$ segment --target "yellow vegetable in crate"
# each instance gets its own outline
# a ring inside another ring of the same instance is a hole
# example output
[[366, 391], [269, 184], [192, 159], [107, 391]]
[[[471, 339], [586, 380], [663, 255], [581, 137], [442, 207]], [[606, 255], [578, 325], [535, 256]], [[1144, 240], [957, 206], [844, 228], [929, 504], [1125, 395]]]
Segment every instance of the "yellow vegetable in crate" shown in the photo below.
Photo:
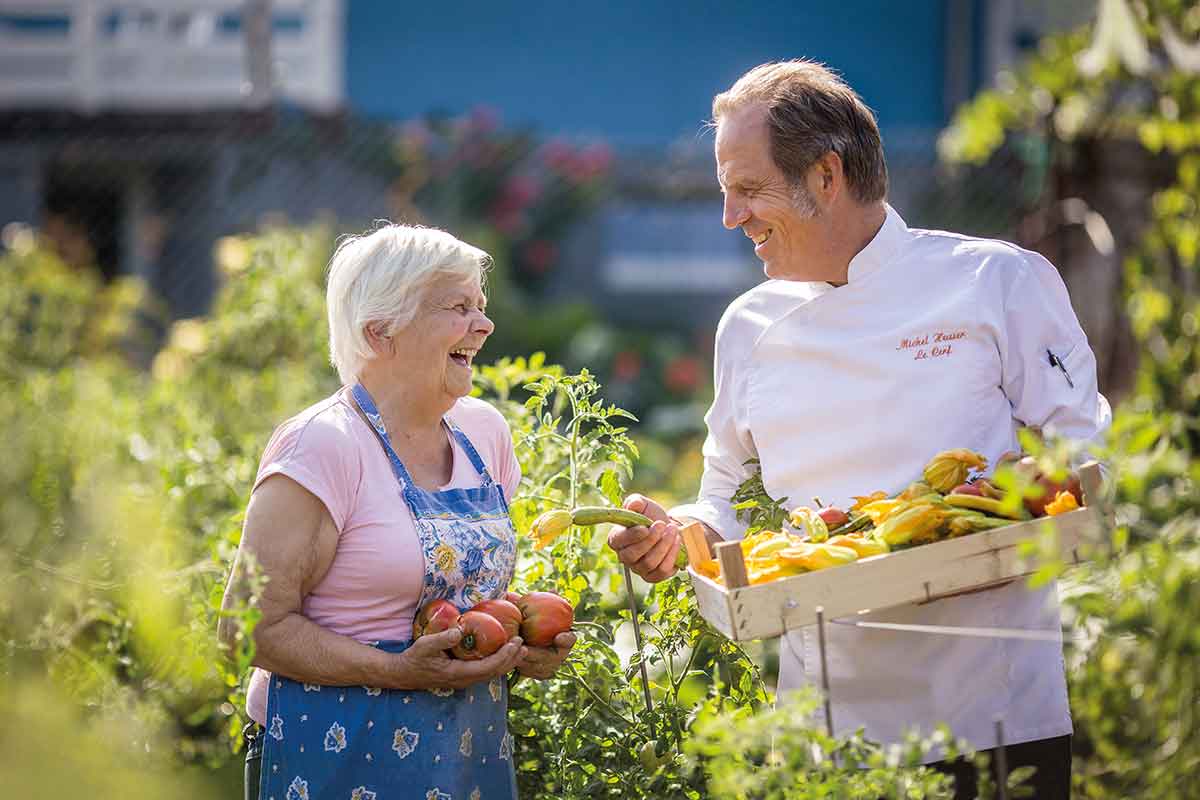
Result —
[[985, 530], [1006, 527], [1014, 523], [1010, 520], [990, 517], [978, 512], [965, 509], [956, 508], [947, 513], [944, 529], [948, 537], [953, 538]]
[[947, 510], [932, 503], [914, 506], [891, 518], [874, 530], [873, 535], [886, 543], [892, 548], [916, 542], [929, 541], [936, 537], [936, 532], [946, 516]]
[[971, 470], [984, 470], [987, 466], [987, 460], [981, 455], [965, 448], [940, 451], [925, 467], [923, 475], [925, 482], [936, 491], [947, 494], [955, 487], [965, 482]]
[[881, 490], [862, 496], [853, 496], [854, 502], [849, 510], [854, 513], [861, 510], [867, 505], [876, 501], [885, 500], [887, 497], [887, 493]]
[[890, 548], [887, 543], [873, 536], [838, 535], [829, 539], [827, 544], [837, 546], [850, 548], [856, 552], [861, 559], [890, 552]]
[[911, 501], [937, 494], [937, 490], [923, 479], [912, 483], [896, 496], [897, 500]]
[[1071, 492], [1067, 491], [1059, 491], [1052, 502], [1046, 504], [1045, 508], [1046, 514], [1052, 516], [1075, 510], [1080, 507], [1077, 500]]
[[774, 553], [793, 544], [795, 538], [784, 534], [779, 534], [754, 543], [747, 551], [743, 551], [748, 559], [756, 559], [768, 557]]
[[863, 506], [861, 510], [871, 519], [873, 524], [878, 527], [890, 517], [912, 507], [909, 501], [897, 498], [873, 501]]
[[953, 507], [969, 509], [1012, 520], [1021, 520], [1028, 519], [1029, 515], [1025, 508], [1019, 505], [1014, 509], [1008, 509], [1004, 501], [992, 498], [969, 494], [952, 493], [945, 497], [945, 502]]
[[762, 530], [744, 537], [739, 542], [741, 548], [744, 553], [747, 553], [755, 546], [766, 541], [788, 535], [781, 532]]
[[797, 565], [775, 562], [761, 568], [748, 569], [747, 576], [750, 585], [757, 585], [804, 572], [804, 568]]
[[831, 544], [827, 543], [805, 543], [779, 551], [776, 555], [779, 561], [785, 564], [801, 567], [806, 570], [812, 571], [854, 562], [858, 559], [858, 554], [852, 549]]
[[829, 538], [829, 527], [818, 511], [808, 507], [798, 507], [791, 512], [789, 516], [791, 524], [797, 528], [801, 528], [807, 532], [809, 541], [814, 542], [822, 542]]

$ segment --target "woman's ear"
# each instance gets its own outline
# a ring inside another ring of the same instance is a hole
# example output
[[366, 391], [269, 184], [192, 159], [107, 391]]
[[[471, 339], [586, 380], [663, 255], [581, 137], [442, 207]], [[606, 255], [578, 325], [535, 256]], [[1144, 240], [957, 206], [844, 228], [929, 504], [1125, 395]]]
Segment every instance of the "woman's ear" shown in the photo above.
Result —
[[386, 327], [384, 323], [374, 322], [367, 325], [364, 329], [364, 333], [368, 343], [372, 350], [377, 355], [390, 355], [393, 351], [393, 345], [392, 336], [386, 332]]

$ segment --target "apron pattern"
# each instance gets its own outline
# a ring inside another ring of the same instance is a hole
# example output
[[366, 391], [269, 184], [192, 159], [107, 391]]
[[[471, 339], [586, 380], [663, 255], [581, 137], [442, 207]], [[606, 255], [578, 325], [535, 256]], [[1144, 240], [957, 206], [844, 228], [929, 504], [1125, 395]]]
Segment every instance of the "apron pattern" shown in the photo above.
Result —
[[[394, 798], [422, 798], [426, 800], [480, 800], [515, 797], [515, 778], [512, 766], [513, 738], [506, 728], [507, 686], [500, 678], [461, 690], [438, 692], [389, 690], [359, 686], [321, 686], [319, 692], [305, 692], [303, 684], [273, 675], [268, 697], [268, 719], [259, 796], [262, 800], [390, 800]], [[386, 640], [374, 646], [392, 653], [403, 652], [410, 644]]]

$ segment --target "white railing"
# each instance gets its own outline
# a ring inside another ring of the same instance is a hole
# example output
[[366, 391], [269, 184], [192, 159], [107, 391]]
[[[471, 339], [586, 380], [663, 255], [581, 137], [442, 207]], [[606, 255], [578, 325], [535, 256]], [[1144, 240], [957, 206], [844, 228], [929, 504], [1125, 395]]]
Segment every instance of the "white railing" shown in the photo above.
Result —
[[[174, 111], [239, 108], [249, 101], [249, 86], [243, 5], [239, 0], [157, 0], [153, 2], [118, 2], [114, 0], [0, 0], [0, 109], [29, 108], [91, 111], [112, 110]], [[271, 60], [274, 72], [272, 96], [318, 111], [332, 111], [343, 105], [343, 0], [272, 0]]]

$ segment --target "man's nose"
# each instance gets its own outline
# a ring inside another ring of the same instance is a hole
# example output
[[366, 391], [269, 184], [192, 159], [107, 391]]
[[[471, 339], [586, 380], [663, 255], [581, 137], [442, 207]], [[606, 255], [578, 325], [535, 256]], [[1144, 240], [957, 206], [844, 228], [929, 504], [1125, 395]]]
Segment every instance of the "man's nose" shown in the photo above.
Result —
[[724, 198], [723, 209], [723, 226], [731, 230], [736, 228], [743, 224], [748, 216], [745, 205], [735, 198], [727, 194]]

